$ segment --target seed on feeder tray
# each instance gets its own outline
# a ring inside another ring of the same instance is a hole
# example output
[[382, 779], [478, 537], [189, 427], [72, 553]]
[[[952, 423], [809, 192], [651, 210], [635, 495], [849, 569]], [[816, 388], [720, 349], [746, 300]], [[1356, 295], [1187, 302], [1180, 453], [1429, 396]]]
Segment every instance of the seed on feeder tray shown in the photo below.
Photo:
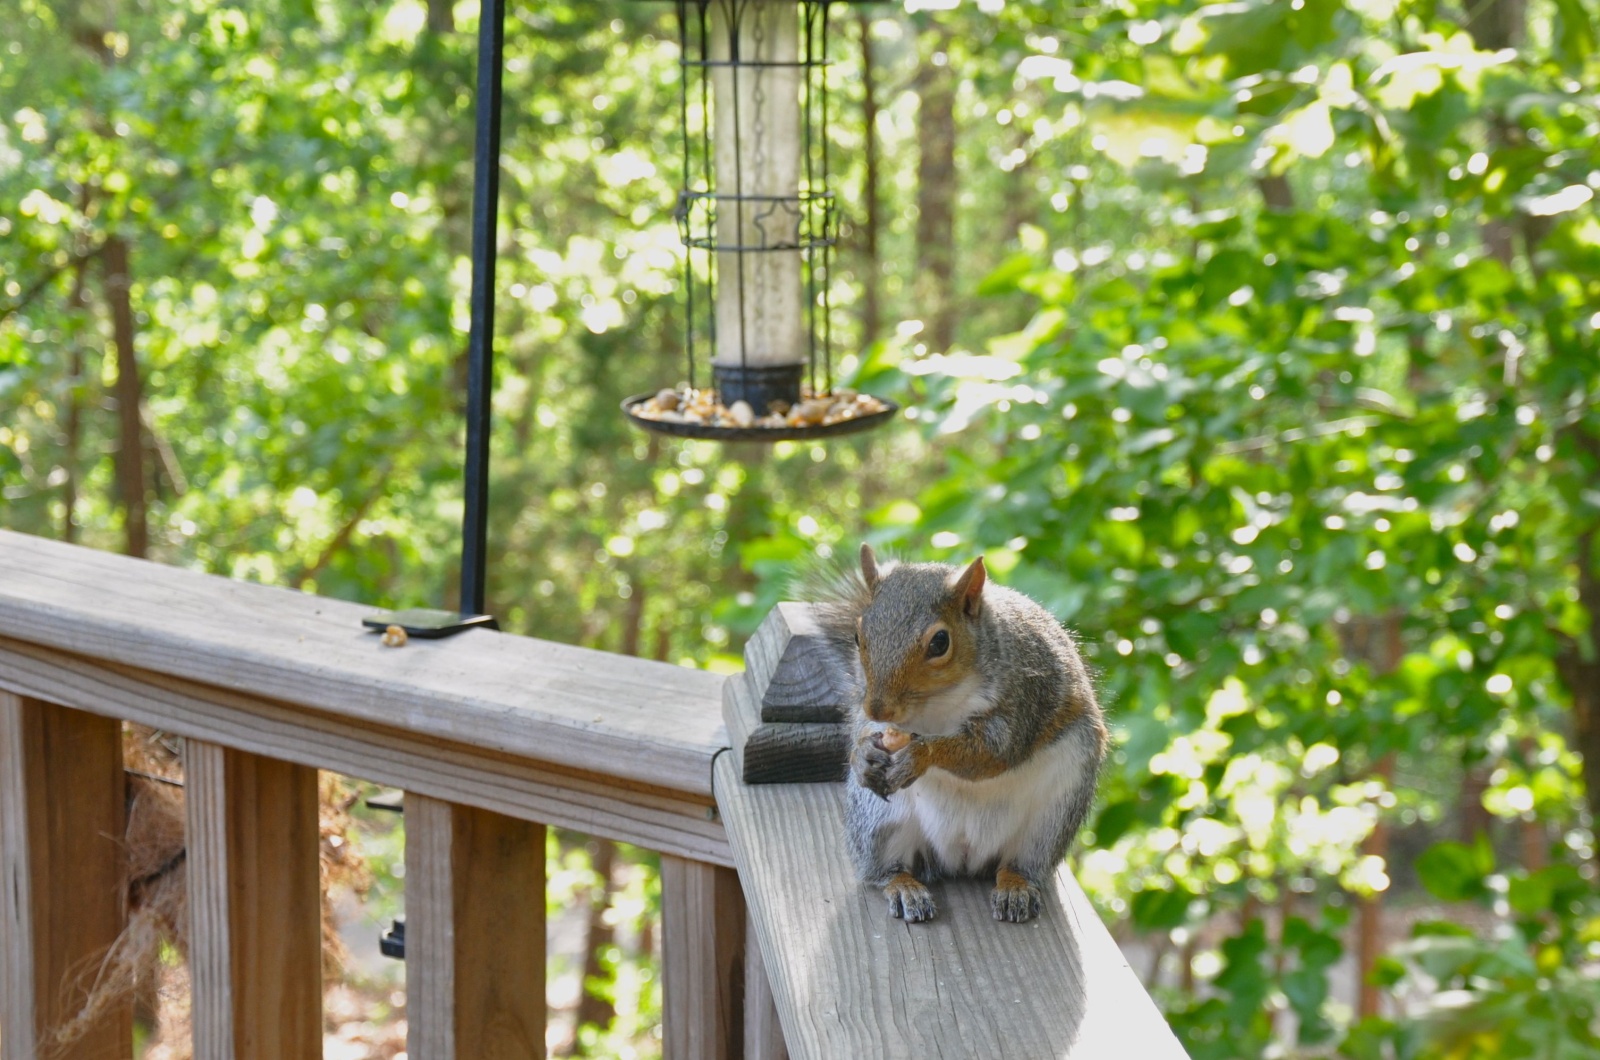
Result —
[[381, 639], [382, 644], [387, 647], [400, 647], [406, 645], [408, 636], [404, 628], [398, 625], [388, 625], [385, 630]]
[[642, 418], [661, 422], [723, 427], [780, 429], [830, 425], [884, 411], [888, 406], [878, 398], [844, 387], [833, 393], [814, 394], [808, 386], [802, 386], [802, 401], [792, 405], [782, 400], [769, 401], [766, 414], [758, 415], [747, 401], [736, 401], [730, 408], [722, 405], [715, 390], [705, 390], [665, 388], [634, 406], [634, 414]]

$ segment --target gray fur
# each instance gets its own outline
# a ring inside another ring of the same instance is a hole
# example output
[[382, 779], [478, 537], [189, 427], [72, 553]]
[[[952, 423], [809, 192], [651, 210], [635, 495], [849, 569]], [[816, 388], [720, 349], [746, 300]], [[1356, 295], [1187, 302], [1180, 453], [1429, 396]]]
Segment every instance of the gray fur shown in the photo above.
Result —
[[[1059, 777], [1060, 793], [1026, 834], [1023, 853], [1010, 864], [985, 866], [982, 871], [1011, 870], [1028, 880], [1027, 889], [995, 890], [995, 918], [1020, 922], [1038, 914], [1040, 895], [1083, 825], [1091, 807], [1108, 737], [1089, 673], [1070, 634], [1045, 609], [1022, 594], [989, 581], [982, 589], [975, 618], [962, 613], [953, 587], [964, 569], [941, 564], [882, 564], [872, 589], [859, 573], [834, 573], [823, 585], [811, 584], [817, 615], [841, 667], [848, 669], [859, 692], [852, 710], [854, 734], [847, 790], [847, 830], [852, 858], [862, 881], [880, 886], [904, 870], [926, 881], [953, 871], [925, 847], [909, 859], [889, 855], [898, 833], [891, 802], [900, 787], [916, 781], [895, 773], [896, 765], [908, 766], [907, 757], [891, 755], [873, 741], [878, 728], [867, 712], [896, 712], [916, 732], [919, 710], [932, 709], [908, 691], [900, 703], [866, 703], [867, 686], [881, 699], [893, 669], [921, 647], [923, 634], [935, 621], [949, 621], [960, 652], [952, 660], [953, 673], [977, 673], [988, 708], [968, 719], [960, 730], [975, 737], [1006, 766], [1002, 776], [1027, 762], [1034, 753], [1072, 743], [1070, 759], [1082, 768]], [[1066, 710], [1074, 716], [1051, 741], [1035, 747]], [[867, 674], [856, 639], [858, 618], [872, 674]], [[917, 920], [934, 915], [930, 896], [925, 909], [919, 904]], [[901, 904], [891, 893], [891, 913]]]

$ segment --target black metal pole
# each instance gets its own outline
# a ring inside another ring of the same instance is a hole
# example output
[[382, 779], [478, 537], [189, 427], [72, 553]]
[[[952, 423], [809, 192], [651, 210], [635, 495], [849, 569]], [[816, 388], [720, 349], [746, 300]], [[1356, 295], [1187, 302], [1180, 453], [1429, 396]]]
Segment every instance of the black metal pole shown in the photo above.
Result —
[[494, 282], [497, 241], [497, 211], [499, 176], [505, 0], [481, 0], [477, 71], [475, 169], [472, 227], [472, 262], [471, 315], [466, 417], [467, 433], [464, 480], [465, 492], [462, 550], [460, 608], [465, 613], [483, 613], [485, 596], [491, 400], [493, 380]]

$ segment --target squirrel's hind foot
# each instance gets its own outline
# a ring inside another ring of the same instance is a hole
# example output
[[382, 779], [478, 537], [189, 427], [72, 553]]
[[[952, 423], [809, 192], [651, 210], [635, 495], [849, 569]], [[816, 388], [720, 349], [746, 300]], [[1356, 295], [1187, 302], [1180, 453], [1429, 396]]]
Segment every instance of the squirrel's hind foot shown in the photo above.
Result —
[[899, 872], [884, 887], [884, 892], [889, 902], [889, 911], [892, 916], [912, 923], [932, 920], [936, 915], [937, 909], [929, 888], [907, 872]]
[[1042, 905], [1042, 895], [1040, 889], [1020, 874], [1010, 869], [1001, 869], [997, 875], [996, 885], [991, 895], [992, 911], [994, 920], [1017, 923], [1027, 922], [1038, 916]]

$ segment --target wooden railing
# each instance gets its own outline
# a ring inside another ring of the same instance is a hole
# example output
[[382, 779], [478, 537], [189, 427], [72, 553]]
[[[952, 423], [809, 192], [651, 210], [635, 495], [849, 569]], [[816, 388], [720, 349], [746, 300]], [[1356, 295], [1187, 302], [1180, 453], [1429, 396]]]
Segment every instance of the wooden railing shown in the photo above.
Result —
[[[322, 1033], [317, 770], [330, 770], [405, 790], [408, 1055], [414, 1060], [542, 1057], [545, 1052], [544, 826], [553, 824], [661, 852], [664, 1057], [670, 1060], [907, 1056], [1084, 1057], [1108, 1055], [1149, 1058], [1183, 1055], [1065, 869], [1042, 926], [993, 925], [975, 885], [950, 885], [947, 918], [913, 929], [885, 917], [881, 900], [851, 880], [839, 833], [838, 784], [743, 785], [723, 722], [724, 692], [736, 723], [751, 682], [484, 630], [387, 649], [360, 625], [368, 607], [168, 568], [0, 530], [0, 1060], [34, 1060], [46, 1034], [81, 1004], [81, 975], [126, 924], [124, 719], [184, 737], [192, 1022], [196, 1060], [319, 1057]], [[131, 1012], [112, 1010], [61, 1056], [100, 1060], [131, 1056]]]
[[[372, 608], [188, 572], [0, 531], [0, 846], [5, 888], [0, 923], [0, 1050], [6, 1060], [30, 1060], [40, 1053], [39, 1037], [77, 1009], [70, 975], [103, 952], [124, 924], [122, 719], [143, 723], [185, 738], [193, 1032], [197, 1058], [297, 1058], [321, 1055], [317, 769], [331, 770], [406, 790], [407, 1015], [413, 1059], [544, 1056], [544, 830], [552, 824], [661, 851], [663, 868], [664, 1034], [670, 1056], [737, 1056], [744, 998], [734, 987], [744, 948], [744, 909], [711, 790], [713, 761], [723, 747], [720, 676], [488, 631], [386, 649], [359, 622]], [[100, 1059], [131, 1055], [130, 1013], [118, 1010], [64, 1055]]]

